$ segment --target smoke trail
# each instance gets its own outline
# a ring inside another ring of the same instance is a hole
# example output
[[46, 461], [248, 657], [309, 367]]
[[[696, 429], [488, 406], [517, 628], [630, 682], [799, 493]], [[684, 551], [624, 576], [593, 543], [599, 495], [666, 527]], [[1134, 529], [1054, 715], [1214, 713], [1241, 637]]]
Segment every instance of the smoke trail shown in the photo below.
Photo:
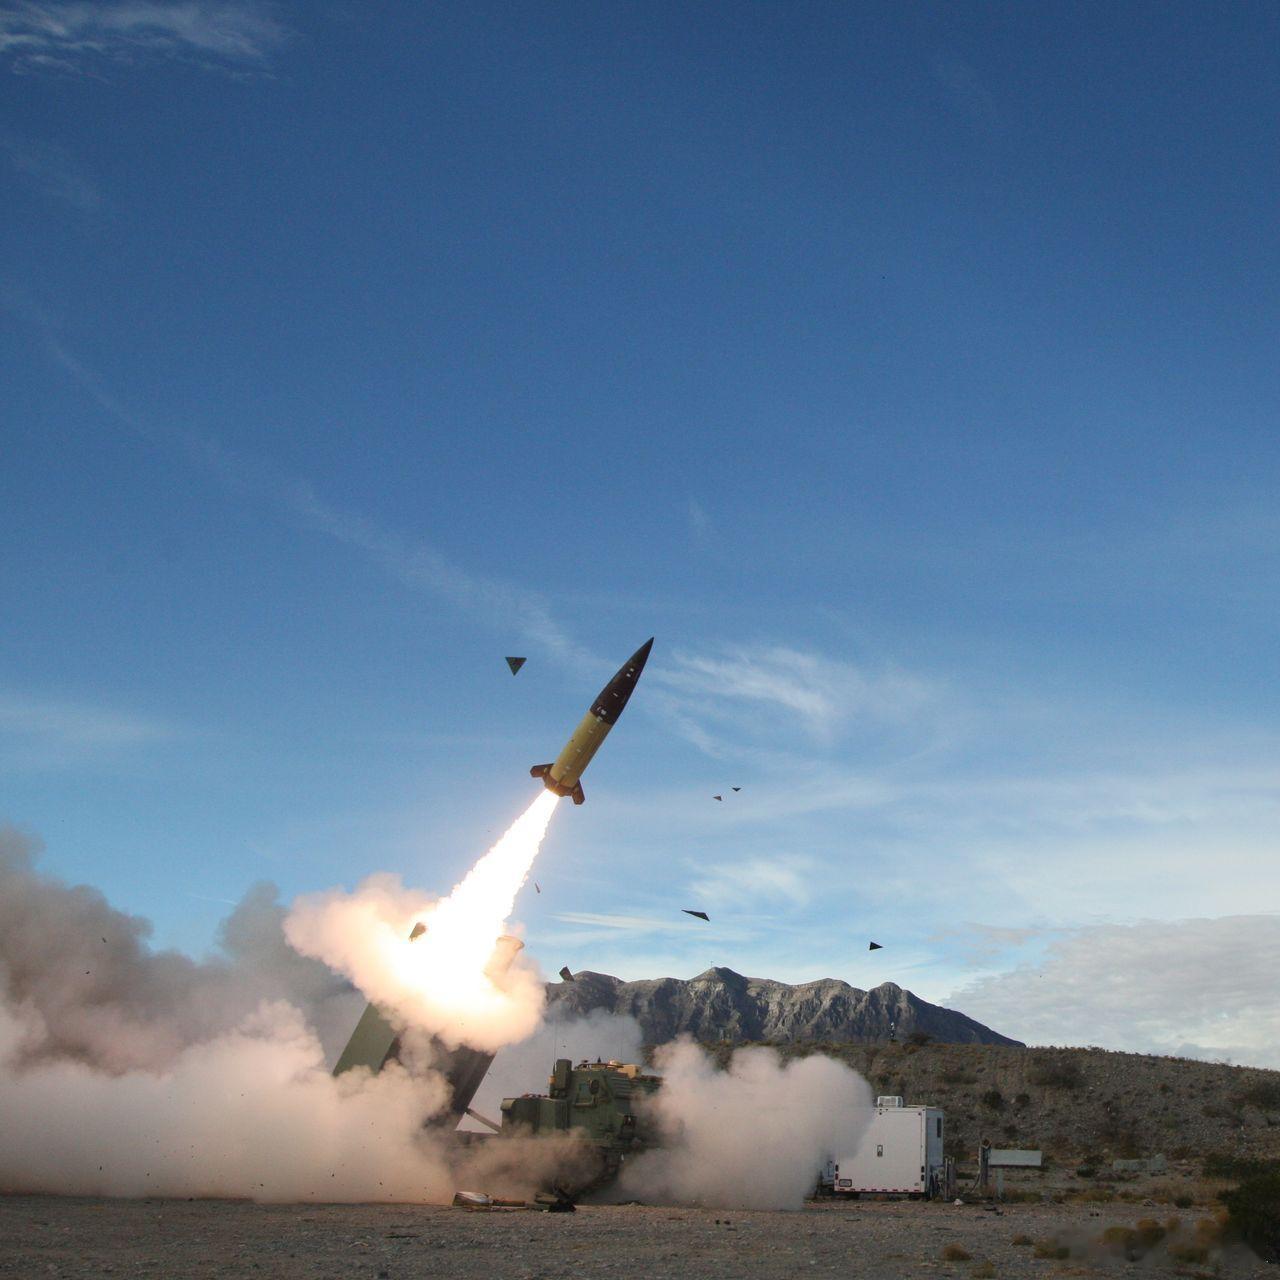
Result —
[[620, 1193], [651, 1201], [696, 1204], [722, 1208], [797, 1209], [814, 1186], [818, 1171], [829, 1157], [854, 1148], [872, 1113], [869, 1085], [847, 1065], [817, 1054], [783, 1064], [775, 1050], [763, 1048], [738, 1049], [725, 1072], [719, 1071], [700, 1048], [684, 1038], [658, 1051], [655, 1062], [665, 1081], [649, 1106], [663, 1146], [649, 1151], [626, 1167]]
[[[349, 977], [363, 993], [402, 1026], [432, 1032], [453, 1047], [463, 1043], [487, 1051], [524, 1039], [540, 1024], [546, 992], [536, 972], [518, 959], [501, 977], [486, 971], [498, 936], [504, 932], [516, 898], [538, 852], [559, 798], [544, 790], [446, 898], [438, 901], [402, 886], [397, 876], [379, 875], [366, 879], [353, 894], [339, 889], [298, 899], [283, 926], [294, 949]], [[410, 943], [409, 933], [420, 922], [426, 932]]]

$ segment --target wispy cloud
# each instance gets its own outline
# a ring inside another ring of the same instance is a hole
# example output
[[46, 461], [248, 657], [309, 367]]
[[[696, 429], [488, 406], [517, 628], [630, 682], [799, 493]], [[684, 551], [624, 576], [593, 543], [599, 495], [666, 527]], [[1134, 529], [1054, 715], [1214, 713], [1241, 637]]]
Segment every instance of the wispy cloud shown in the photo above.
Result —
[[949, 944], [959, 953], [962, 963], [970, 967], [989, 966], [991, 962], [1017, 952], [1031, 942], [1045, 937], [1055, 931], [1033, 926], [1026, 927], [1000, 926], [967, 921], [964, 925], [940, 929], [926, 940], [931, 943]]
[[404, 535], [363, 514], [326, 499], [307, 480], [285, 476], [265, 461], [234, 453], [215, 440], [179, 427], [160, 427], [130, 411], [62, 342], [48, 318], [13, 298], [5, 304], [37, 329], [49, 354], [118, 424], [153, 447], [178, 451], [191, 464], [210, 474], [228, 489], [281, 509], [294, 521], [366, 556], [380, 570], [413, 589], [436, 594], [494, 627], [518, 634], [527, 644], [556, 659], [586, 670], [606, 669], [601, 660], [578, 644], [554, 617], [549, 603], [540, 593], [506, 581], [461, 569], [423, 540]]
[[1215, 1058], [1226, 1057], [1249, 1065], [1280, 1067], [1280, 995], [1274, 977], [1280, 970], [1280, 914], [1157, 921], [1081, 928], [1052, 944], [1043, 963], [988, 977], [956, 991], [950, 1003], [985, 1022], [1032, 1043], [1092, 1044], [1129, 1050]]
[[101, 199], [97, 186], [79, 161], [62, 148], [16, 135], [0, 128], [0, 154], [24, 180], [50, 198], [84, 212], [92, 211], [100, 205]]
[[816, 864], [807, 856], [782, 854], [769, 857], [755, 856], [702, 867], [689, 888], [700, 903], [736, 907], [758, 904], [762, 901], [802, 907], [811, 901], [818, 880]]
[[986, 129], [994, 128], [1000, 121], [1000, 115], [995, 98], [972, 65], [953, 50], [944, 50], [934, 57], [932, 67], [935, 78], [952, 105], [976, 124]]
[[921, 678], [889, 666], [876, 670], [781, 645], [729, 646], [707, 653], [678, 652], [659, 671], [658, 680], [672, 696], [668, 701], [687, 735], [698, 745], [716, 753], [715, 725], [735, 727], [748, 721], [760, 728], [762, 719], [772, 719], [787, 729], [797, 729], [818, 742], [830, 744], [854, 724], [883, 726], [917, 719], [924, 705], [936, 697], [936, 689]]
[[554, 619], [547, 601], [538, 593], [505, 582], [461, 570], [428, 544], [404, 537], [360, 513], [344, 510], [320, 498], [311, 485], [301, 481], [282, 481], [272, 486], [278, 500], [297, 518], [331, 538], [370, 557], [379, 567], [409, 586], [434, 592], [497, 626], [514, 627], [526, 641], [559, 658], [588, 666], [596, 665], [596, 658], [578, 646]]
[[264, 69], [270, 56], [288, 37], [287, 29], [263, 6], [220, 0], [120, 0], [93, 4], [84, 0], [23, 0], [19, 3], [0, 6], [0, 55], [15, 73], [100, 74], [105, 67], [176, 58], [225, 69]]
[[704, 540], [712, 530], [712, 519], [705, 507], [696, 498], [690, 497], [687, 504], [687, 513], [691, 533], [695, 540]]
[[567, 912], [554, 915], [557, 921], [592, 929], [639, 934], [661, 932], [677, 933], [686, 930], [687, 924], [679, 921], [649, 917], [607, 913]]
[[58, 700], [47, 700], [0, 692], [0, 745], [9, 764], [37, 764], [44, 766], [113, 753], [165, 740], [174, 736], [174, 727], [157, 720], [108, 708]]

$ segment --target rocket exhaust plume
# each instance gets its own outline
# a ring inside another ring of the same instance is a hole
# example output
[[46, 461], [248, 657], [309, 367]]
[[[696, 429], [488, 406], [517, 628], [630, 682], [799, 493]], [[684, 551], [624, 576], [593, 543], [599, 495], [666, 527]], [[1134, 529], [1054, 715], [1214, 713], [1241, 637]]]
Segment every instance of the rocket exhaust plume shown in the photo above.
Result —
[[[544, 791], [446, 897], [438, 901], [403, 887], [397, 877], [383, 874], [367, 878], [353, 894], [340, 890], [299, 898], [285, 923], [285, 935], [296, 950], [347, 976], [369, 999], [403, 1027], [432, 1032], [452, 1048], [463, 1043], [488, 1052], [527, 1037], [540, 1023], [545, 997], [538, 975], [518, 961], [504, 972], [490, 965], [495, 947], [538, 852], [559, 798]], [[425, 927], [412, 942], [409, 937], [418, 923]]]

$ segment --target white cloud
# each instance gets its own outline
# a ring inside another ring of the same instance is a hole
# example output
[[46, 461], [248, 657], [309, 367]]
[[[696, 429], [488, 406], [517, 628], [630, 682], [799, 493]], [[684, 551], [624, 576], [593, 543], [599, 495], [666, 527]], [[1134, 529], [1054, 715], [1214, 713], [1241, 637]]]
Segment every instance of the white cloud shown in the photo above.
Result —
[[686, 928], [686, 924], [671, 920], [640, 916], [611, 913], [565, 912], [553, 916], [558, 921], [595, 930], [604, 930], [639, 934], [658, 932], [679, 932]]
[[825, 743], [830, 743], [855, 721], [899, 725], [913, 718], [936, 693], [926, 681], [892, 667], [873, 671], [842, 661], [780, 645], [756, 647], [728, 646], [709, 653], [677, 652], [659, 674], [660, 681], [674, 697], [675, 707], [705, 734], [707, 724], [759, 724], [762, 713]]
[[294, 521], [360, 553], [385, 572], [411, 588], [437, 594], [505, 632], [515, 631], [529, 644], [575, 668], [605, 674], [615, 669], [576, 643], [554, 617], [546, 599], [536, 591], [462, 570], [425, 542], [401, 535], [360, 512], [344, 509], [322, 498], [308, 481], [283, 476], [267, 463], [226, 450], [217, 440], [177, 427], [156, 427], [130, 411], [104, 387], [95, 374], [63, 345], [47, 317], [9, 304], [38, 329], [51, 357], [118, 423], [153, 446], [180, 451], [189, 462], [211, 474], [229, 490], [284, 509]]
[[42, 700], [0, 692], [0, 743], [7, 764], [51, 764], [88, 755], [110, 753], [160, 741], [173, 736], [173, 729], [160, 721], [111, 709], [61, 701]]
[[0, 7], [0, 53], [15, 72], [59, 71], [65, 74], [92, 74], [107, 64], [128, 64], [150, 59], [179, 58], [227, 68], [264, 68], [270, 55], [287, 37], [286, 29], [262, 6], [230, 0], [180, 0], [171, 4], [155, 0], [119, 0], [115, 3], [90, 3], [85, 0], [23, 0]]
[[817, 875], [813, 860], [801, 855], [779, 855], [775, 857], [748, 857], [701, 868], [701, 874], [690, 883], [690, 891], [703, 903], [728, 906], [744, 906], [764, 901], [775, 903], [780, 899], [793, 906], [804, 906], [811, 900]]
[[70, 153], [54, 145], [0, 131], [0, 152], [15, 170], [40, 191], [58, 201], [86, 212], [97, 208], [101, 200], [97, 187], [84, 168]]
[[1133, 1051], [1225, 1058], [1248, 1065], [1280, 1068], [1280, 919], [1280, 915], [1239, 915], [1210, 919], [1187, 919], [1082, 928], [1051, 944], [1042, 964], [984, 978], [955, 992], [947, 1003], [1028, 1043], [1089, 1044]]
[[308, 484], [296, 481], [273, 484], [274, 494], [294, 516], [333, 539], [363, 553], [407, 585], [443, 595], [456, 604], [484, 617], [489, 623], [506, 628], [514, 627], [527, 641], [560, 658], [589, 668], [599, 664], [595, 658], [577, 645], [553, 617], [545, 599], [537, 592], [462, 571], [429, 545], [403, 537], [359, 513], [344, 511], [322, 500]]
[[974, 67], [953, 50], [943, 50], [934, 57], [932, 67], [935, 77], [951, 104], [976, 124], [988, 130], [1000, 123], [1000, 113], [994, 96], [984, 83]]
[[690, 497], [687, 504], [687, 511], [691, 534], [697, 540], [705, 539], [712, 529], [712, 520], [705, 507], [694, 498]]

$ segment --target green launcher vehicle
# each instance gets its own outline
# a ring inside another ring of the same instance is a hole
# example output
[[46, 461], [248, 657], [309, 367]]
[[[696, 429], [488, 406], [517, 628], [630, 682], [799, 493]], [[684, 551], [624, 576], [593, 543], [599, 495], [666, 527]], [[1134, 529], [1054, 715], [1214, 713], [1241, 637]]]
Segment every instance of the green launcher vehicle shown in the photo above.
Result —
[[615, 1178], [625, 1159], [658, 1140], [651, 1120], [645, 1116], [645, 1103], [663, 1083], [660, 1076], [646, 1074], [641, 1066], [610, 1061], [582, 1062], [575, 1068], [569, 1058], [556, 1059], [546, 1095], [527, 1094], [502, 1100], [501, 1133], [504, 1137], [563, 1135], [580, 1142], [594, 1171], [589, 1183], [596, 1186]]

